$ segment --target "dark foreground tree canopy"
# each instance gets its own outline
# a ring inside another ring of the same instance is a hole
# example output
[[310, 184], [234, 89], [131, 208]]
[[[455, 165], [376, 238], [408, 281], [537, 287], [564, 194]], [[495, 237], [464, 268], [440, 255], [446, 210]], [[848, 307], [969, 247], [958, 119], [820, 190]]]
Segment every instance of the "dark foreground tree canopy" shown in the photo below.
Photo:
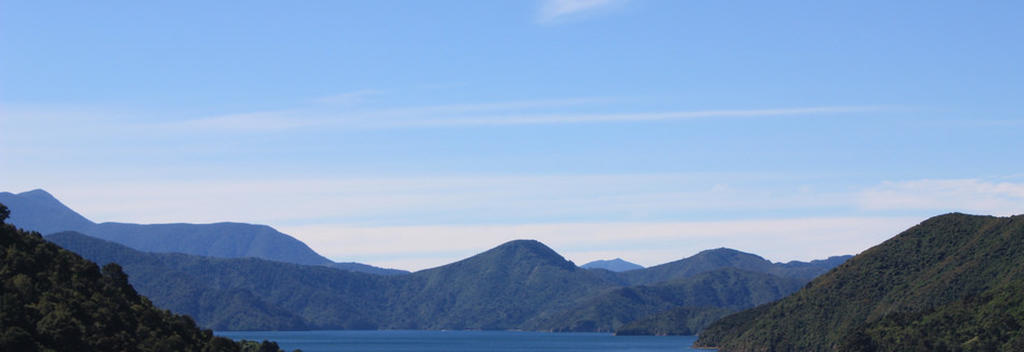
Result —
[[729, 316], [713, 324], [701, 333], [697, 345], [719, 347], [724, 351], [1024, 351], [1024, 216], [1000, 217], [948, 214], [932, 218], [851, 259], [834, 270], [814, 280], [805, 288], [782, 300]]
[[279, 351], [275, 343], [236, 342], [229, 339], [214, 336], [211, 331], [198, 328], [191, 317], [174, 314], [154, 307], [147, 298], [138, 294], [128, 282], [128, 278], [119, 265], [111, 263], [101, 267], [43, 239], [38, 233], [23, 232], [8, 224], [0, 224], [0, 247], [2, 258], [0, 269], [0, 282], [3, 286], [0, 304], [0, 351]]

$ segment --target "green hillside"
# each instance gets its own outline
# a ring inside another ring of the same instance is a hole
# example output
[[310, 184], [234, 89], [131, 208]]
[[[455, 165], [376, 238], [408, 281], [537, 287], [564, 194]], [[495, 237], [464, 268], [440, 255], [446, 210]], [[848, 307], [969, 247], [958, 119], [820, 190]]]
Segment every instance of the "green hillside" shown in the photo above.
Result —
[[697, 345], [718, 347], [726, 351], [1024, 351], [1024, 216], [1000, 217], [948, 214], [932, 218], [851, 259], [834, 270], [812, 281], [807, 287], [780, 301], [727, 317], [713, 324], [700, 335]]
[[[279, 351], [275, 344], [238, 343], [231, 340], [214, 336], [210, 330], [199, 329], [192, 318], [156, 308], [147, 298], [138, 294], [128, 282], [128, 278], [118, 264], [108, 264], [101, 267], [45, 240], [37, 233], [24, 232], [8, 224], [0, 224], [0, 244], [3, 250], [0, 277], [3, 288], [0, 306], [0, 350], [8, 351]], [[6, 219], [7, 208], [0, 203], [0, 222]]]

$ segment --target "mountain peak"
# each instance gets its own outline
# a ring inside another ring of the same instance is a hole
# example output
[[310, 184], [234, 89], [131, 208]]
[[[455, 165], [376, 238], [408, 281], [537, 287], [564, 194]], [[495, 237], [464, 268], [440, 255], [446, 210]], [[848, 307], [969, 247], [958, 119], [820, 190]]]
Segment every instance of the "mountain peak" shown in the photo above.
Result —
[[632, 270], [643, 269], [644, 267], [637, 264], [626, 261], [620, 258], [615, 258], [611, 260], [597, 260], [589, 262], [581, 266], [582, 268], [589, 269], [603, 269], [615, 272], [622, 272]]
[[516, 239], [504, 243], [494, 248], [495, 249], [507, 249], [522, 248], [530, 250], [542, 251], [546, 251], [555, 252], [547, 246], [541, 242], [536, 240], [530, 239]]
[[440, 267], [426, 270], [445, 269], [452, 269], [458, 267], [497, 268], [504, 268], [508, 269], [513, 267], [524, 268], [530, 268], [542, 266], [552, 266], [575, 271], [576, 266], [549, 247], [539, 241], [527, 239], [520, 239], [506, 242], [491, 249], [460, 261]]
[[7, 192], [0, 193], [0, 202], [6, 205], [12, 212], [8, 223], [29, 231], [36, 231], [45, 234], [68, 230], [84, 231], [95, 225], [94, 223], [65, 205], [52, 195], [43, 189], [37, 189], [15, 194]]
[[40, 188], [35, 189], [17, 194], [18, 196], [25, 197], [32, 199], [43, 200], [50, 201], [59, 202], [53, 195], [46, 191]]
[[539, 241], [530, 239], [519, 239], [504, 243], [484, 253], [501, 253], [517, 255], [518, 256], [539, 259], [547, 261], [563, 262], [567, 261], [561, 255], [546, 245]]
[[745, 252], [729, 248], [721, 247], [720, 248], [710, 249], [702, 251], [691, 257], [692, 258], [698, 258], [706, 260], [730, 261], [741, 260], [763, 261], [767, 263], [771, 263], [769, 261], [755, 254]]
[[706, 254], [729, 255], [739, 255], [748, 254], [752, 255], [752, 254], [744, 252], [738, 250], [725, 247], [716, 248], [704, 250], [698, 253], [697, 255]]

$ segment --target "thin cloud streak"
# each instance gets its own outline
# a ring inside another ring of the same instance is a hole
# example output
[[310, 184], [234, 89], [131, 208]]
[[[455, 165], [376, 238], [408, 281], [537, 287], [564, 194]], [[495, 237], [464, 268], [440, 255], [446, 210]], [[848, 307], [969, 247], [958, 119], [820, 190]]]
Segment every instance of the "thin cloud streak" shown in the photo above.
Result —
[[754, 109], [749, 109], [623, 113], [619, 114], [587, 114], [557, 113], [525, 114], [517, 112], [479, 116], [463, 116], [458, 113], [476, 110], [521, 109], [571, 104], [571, 102], [506, 103], [475, 105], [460, 105], [358, 112], [345, 112], [335, 113], [299, 110], [229, 115], [173, 123], [168, 126], [192, 130], [199, 129], [229, 131], [272, 131], [303, 128], [355, 128], [388, 129], [452, 127], [479, 127], [517, 125], [552, 125], [571, 124], [649, 122], [712, 118], [773, 117], [819, 115], [837, 115], [885, 110], [882, 106], [836, 106]]
[[879, 107], [865, 107], [851, 106], [847, 107], [812, 107], [769, 109], [735, 110], [682, 111], [672, 112], [650, 113], [600, 114], [567, 114], [503, 116], [498, 116], [482, 118], [433, 120], [423, 122], [423, 126], [473, 126], [504, 125], [549, 124], [599, 123], [616, 122], [638, 122], [680, 120], [703, 118], [790, 116], [816, 114], [836, 114], [862, 112], [881, 110]]
[[50, 185], [50, 190], [94, 220], [139, 222], [143, 223], [193, 221], [207, 222], [224, 221], [262, 222], [274, 225], [334, 222], [352, 224], [447, 224], [473, 222], [563, 221], [567, 219], [598, 218], [610, 221], [676, 219], [698, 213], [734, 216], [740, 213], [782, 209], [801, 210], [841, 207], [852, 203], [850, 195], [803, 191], [797, 184], [784, 190], [772, 191], [756, 188], [756, 182], [770, 180], [772, 176], [713, 174], [591, 174], [587, 175], [510, 175], [403, 178], [339, 178], [286, 180], [172, 181], [95, 183], [88, 187]]
[[542, 3], [538, 17], [539, 22], [551, 22], [565, 17], [593, 11], [598, 9], [605, 8], [619, 1], [611, 0], [547, 0]]
[[[77, 136], [84, 132], [96, 135], [170, 136], [182, 133], [269, 133], [318, 129], [353, 130], [376, 129], [403, 129], [459, 127], [493, 127], [523, 125], [558, 125], [614, 123], [650, 123], [694, 119], [805, 116], [817, 115], [833, 117], [857, 113], [892, 110], [892, 106], [832, 106], [651, 112], [632, 112], [609, 114], [579, 112], [616, 101], [612, 98], [580, 98], [550, 99], [369, 109], [359, 109], [350, 105], [361, 97], [377, 93], [368, 90], [321, 98], [322, 102], [300, 107], [276, 110], [237, 113], [183, 120], [177, 119], [142, 117], [146, 114], [73, 108], [52, 110], [23, 107], [16, 108], [0, 105], [1, 117], [12, 137], [26, 135], [28, 131], [45, 131], [53, 137]], [[329, 103], [334, 98], [338, 103]]]
[[365, 90], [361, 90], [326, 96], [314, 99], [313, 102], [322, 104], [341, 105], [356, 105], [367, 101], [370, 97], [383, 94], [383, 92], [378, 90], [372, 90], [369, 89]]

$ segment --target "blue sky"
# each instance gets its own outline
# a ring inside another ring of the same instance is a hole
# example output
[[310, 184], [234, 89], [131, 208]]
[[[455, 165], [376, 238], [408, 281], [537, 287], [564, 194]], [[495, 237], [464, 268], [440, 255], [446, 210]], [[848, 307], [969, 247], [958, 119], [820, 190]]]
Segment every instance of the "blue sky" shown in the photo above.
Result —
[[848, 2], [777, 1], [773, 2], [590, 0], [416, 2], [410, 1], [336, 2], [52, 2], [0, 1], [0, 150], [0, 189], [17, 192], [43, 187], [94, 221], [157, 222], [243, 221], [270, 224], [302, 240], [332, 259], [418, 269], [455, 260], [514, 238], [538, 238], [576, 262], [618, 256], [649, 266], [713, 247], [733, 247], [781, 261], [859, 252], [930, 216], [951, 211], [1001, 215], [1024, 213], [1024, 102], [1024, 29], [1019, 2], [866, 1]]

